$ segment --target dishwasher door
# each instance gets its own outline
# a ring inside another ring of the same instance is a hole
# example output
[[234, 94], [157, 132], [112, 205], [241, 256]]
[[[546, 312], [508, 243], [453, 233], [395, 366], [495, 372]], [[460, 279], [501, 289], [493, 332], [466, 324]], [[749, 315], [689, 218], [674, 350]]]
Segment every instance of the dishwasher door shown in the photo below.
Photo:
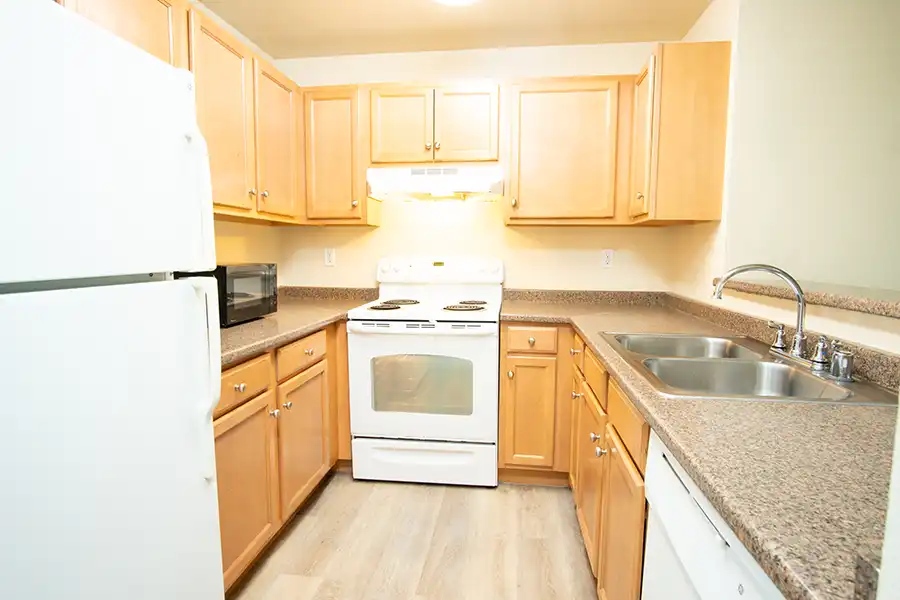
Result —
[[701, 597], [695, 588], [680, 559], [657, 512], [651, 506], [648, 515], [648, 523], [645, 546], [645, 565], [642, 586], [642, 600], [701, 600]]

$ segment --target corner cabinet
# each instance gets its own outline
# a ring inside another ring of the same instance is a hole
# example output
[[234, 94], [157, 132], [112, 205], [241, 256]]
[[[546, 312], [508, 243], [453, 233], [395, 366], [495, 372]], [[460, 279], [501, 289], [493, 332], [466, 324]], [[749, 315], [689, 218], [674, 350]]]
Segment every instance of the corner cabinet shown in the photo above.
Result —
[[634, 99], [634, 123], [632, 134], [628, 217], [633, 223], [650, 222], [659, 224], [721, 219], [731, 52], [731, 42], [660, 43], [636, 80]]
[[67, 8], [75, 11], [104, 28], [166, 62], [180, 68], [188, 68], [188, 0], [65, 0], [62, 4]]

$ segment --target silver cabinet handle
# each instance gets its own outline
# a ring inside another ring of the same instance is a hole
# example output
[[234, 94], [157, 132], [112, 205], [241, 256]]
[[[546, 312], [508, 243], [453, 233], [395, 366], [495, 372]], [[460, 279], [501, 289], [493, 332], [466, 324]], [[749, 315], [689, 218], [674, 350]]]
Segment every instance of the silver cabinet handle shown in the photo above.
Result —
[[359, 201], [355, 200], [354, 199], [351, 203], [351, 207], [355, 208], [359, 206]]
[[528, 341], [529, 346], [534, 346], [536, 342], [535, 338], [534, 337], [530, 337], [529, 336]]
[[570, 348], [570, 355], [574, 356], [582, 352], [581, 350], [572, 348], [571, 350]]
[[571, 395], [573, 400], [580, 398], [581, 398], [585, 395], [581, 393], [577, 393], [573, 391]]
[[293, 406], [293, 402], [292, 401], [288, 401], [288, 402], [282, 404], [282, 407], [288, 410], [291, 410]]
[[269, 194], [268, 190], [266, 190], [262, 192], [261, 196], [264, 198], [268, 198], [270, 194]]
[[275, 409], [271, 411], [269, 411], [269, 415], [277, 419], [280, 415], [280, 411], [279, 409]]
[[434, 146], [435, 150], [440, 150], [441, 146], [441, 143], [439, 142], [435, 142]]
[[606, 454], [607, 454], [607, 450], [600, 447], [596, 447], [595, 450], [595, 454], [597, 458], [601, 457]]
[[514, 372], [510, 370], [507, 374], [508, 378], [512, 379], [514, 376]]
[[517, 198], [512, 198], [511, 203], [512, 207], [517, 207], [518, 203]]
[[431, 150], [432, 148], [432, 143], [430, 142], [426, 142], [425, 147], [426, 150]]
[[306, 349], [304, 352], [305, 355], [309, 356], [313, 356], [314, 354], [314, 349]]
[[247, 387], [245, 383], [242, 383], [238, 384], [234, 384], [234, 390], [238, 392], [242, 393], [246, 391]]
[[256, 188], [251, 188], [248, 193], [253, 196], [256, 196], [258, 192], [257, 192]]
[[601, 435], [600, 437], [592, 432], [590, 434], [590, 441], [592, 442], [596, 442], [601, 439]]

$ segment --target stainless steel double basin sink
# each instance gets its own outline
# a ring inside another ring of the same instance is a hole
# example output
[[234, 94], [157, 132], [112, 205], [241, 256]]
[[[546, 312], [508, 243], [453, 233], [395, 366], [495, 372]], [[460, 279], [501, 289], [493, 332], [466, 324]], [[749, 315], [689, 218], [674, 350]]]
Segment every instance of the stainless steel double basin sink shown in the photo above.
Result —
[[875, 386], [861, 383], [838, 384], [801, 366], [796, 366], [770, 353], [766, 346], [750, 338], [667, 334], [602, 333], [602, 335], [623, 358], [644, 375], [661, 394], [671, 398], [744, 400], [776, 402], [807, 402], [864, 405], [897, 405], [896, 397]]

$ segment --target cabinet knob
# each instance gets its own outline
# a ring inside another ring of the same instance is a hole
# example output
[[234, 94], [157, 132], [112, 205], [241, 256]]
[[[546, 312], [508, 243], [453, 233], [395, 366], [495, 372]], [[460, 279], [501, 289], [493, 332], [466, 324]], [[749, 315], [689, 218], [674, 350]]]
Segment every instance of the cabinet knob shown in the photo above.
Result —
[[238, 384], [234, 384], [234, 390], [240, 393], [242, 393], [246, 391], [247, 387], [245, 383], [242, 383]]
[[636, 195], [636, 199], [639, 200], [643, 200], [644, 198], [644, 194], [639, 192]]
[[574, 356], [582, 352], [581, 351], [581, 350], [573, 348], [571, 349], [570, 350], [570, 355]]
[[292, 401], [288, 401], [288, 402], [282, 404], [282, 407], [288, 410], [291, 410], [293, 405], [293, 403]]
[[608, 451], [607, 450], [600, 447], [595, 447], [595, 454], [598, 458], [608, 453]]
[[575, 400], [583, 397], [584, 396], [582, 393], [578, 393], [573, 391], [571, 394], [573, 400]]
[[601, 439], [601, 437], [592, 432], [590, 434], [590, 441], [592, 442], [596, 442]]
[[355, 208], [359, 206], [359, 201], [355, 200], [354, 199], [351, 203], [351, 207], [354, 208]]
[[279, 409], [275, 409], [270, 411], [269, 410], [269, 415], [277, 419], [280, 415], [280, 411]]
[[425, 147], [426, 150], [431, 150], [432, 148], [432, 143], [430, 142], [426, 142]]
[[305, 355], [309, 356], [313, 356], [314, 354], [314, 349], [306, 349], [304, 352]]
[[536, 342], [535, 338], [534, 337], [530, 337], [529, 336], [528, 341], [529, 346], [534, 346]]
[[262, 192], [261, 196], [264, 198], [268, 198], [270, 194], [269, 194], [268, 190], [266, 190]]
[[518, 205], [517, 197], [516, 199], [515, 197], [511, 199], [511, 203], [512, 207], [517, 207]]
[[435, 150], [440, 150], [441, 146], [441, 143], [439, 142], [435, 142], [434, 146]]
[[508, 378], [512, 379], [514, 376], [514, 372], [510, 370], [507, 374]]
[[248, 193], [253, 196], [257, 196], [257, 192], [256, 188], [251, 188]]

